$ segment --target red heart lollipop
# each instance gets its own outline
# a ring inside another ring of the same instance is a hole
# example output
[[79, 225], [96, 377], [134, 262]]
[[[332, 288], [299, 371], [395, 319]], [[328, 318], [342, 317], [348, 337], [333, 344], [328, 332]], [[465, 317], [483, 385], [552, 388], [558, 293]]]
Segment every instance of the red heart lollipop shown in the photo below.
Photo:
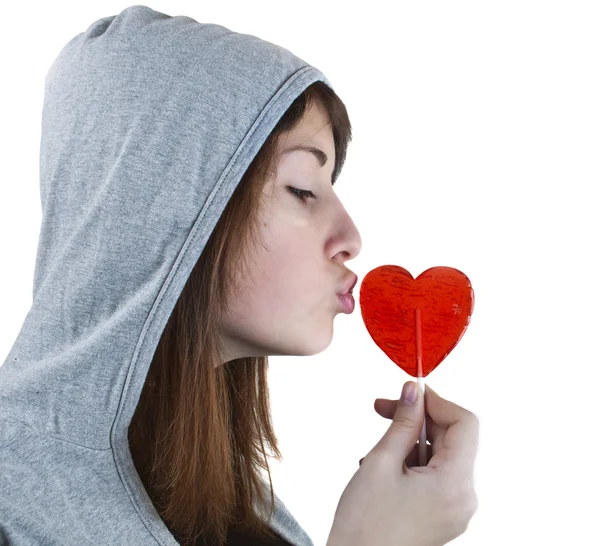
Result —
[[372, 270], [364, 278], [361, 284], [359, 299], [363, 321], [371, 337], [393, 362], [413, 377], [425, 377], [438, 366], [457, 344], [462, 337], [470, 321], [474, 303], [474, 294], [469, 280], [460, 270], [441, 266], [433, 267], [420, 274], [415, 280], [405, 268], [393, 265], [383, 265]]

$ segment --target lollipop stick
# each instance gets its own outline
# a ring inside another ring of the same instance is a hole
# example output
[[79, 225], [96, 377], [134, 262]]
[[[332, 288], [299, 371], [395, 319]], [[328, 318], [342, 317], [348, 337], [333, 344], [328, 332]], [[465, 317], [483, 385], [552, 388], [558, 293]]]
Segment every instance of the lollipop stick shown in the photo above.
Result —
[[[417, 367], [417, 381], [419, 386], [424, 396], [425, 390], [425, 385], [423, 376], [422, 359], [422, 341], [421, 318], [421, 309], [415, 309], [416, 341]], [[426, 431], [426, 419], [425, 417], [419, 439], [419, 466], [427, 466], [427, 454]]]

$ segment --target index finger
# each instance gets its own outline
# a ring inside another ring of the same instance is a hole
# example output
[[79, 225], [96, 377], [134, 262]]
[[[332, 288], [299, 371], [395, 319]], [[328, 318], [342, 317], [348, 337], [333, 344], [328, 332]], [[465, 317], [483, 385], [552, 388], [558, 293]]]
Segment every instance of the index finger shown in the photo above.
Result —
[[479, 438], [479, 420], [475, 414], [456, 404], [440, 397], [430, 386], [426, 384], [425, 401], [425, 409], [430, 418], [438, 425], [447, 429], [441, 440], [441, 444], [432, 458], [429, 466], [438, 467], [443, 460], [455, 466], [468, 469], [472, 468], [478, 448]]

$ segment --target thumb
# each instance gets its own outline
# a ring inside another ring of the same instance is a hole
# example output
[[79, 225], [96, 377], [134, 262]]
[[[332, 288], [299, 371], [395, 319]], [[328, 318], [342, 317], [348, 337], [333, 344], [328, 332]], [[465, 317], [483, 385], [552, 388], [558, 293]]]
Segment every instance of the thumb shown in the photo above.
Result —
[[405, 460], [413, 449], [418, 440], [423, 425], [424, 415], [423, 408], [424, 398], [421, 389], [417, 383], [413, 381], [407, 381], [403, 387], [401, 397], [397, 404], [396, 410], [391, 424], [384, 435], [375, 447], [373, 451], [383, 451], [397, 454], [399, 459]]

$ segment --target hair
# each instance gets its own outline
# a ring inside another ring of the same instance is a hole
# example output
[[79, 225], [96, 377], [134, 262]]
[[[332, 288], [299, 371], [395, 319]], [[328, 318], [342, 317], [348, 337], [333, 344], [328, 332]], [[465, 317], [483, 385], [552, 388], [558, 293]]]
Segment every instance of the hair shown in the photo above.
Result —
[[169, 318], [154, 355], [128, 433], [131, 454], [140, 478], [158, 513], [177, 540], [184, 545], [230, 545], [251, 537], [268, 542], [278, 536], [256, 512], [253, 503], [258, 492], [262, 507], [267, 508], [261, 488], [260, 468], [268, 472], [271, 497], [270, 519], [274, 511], [274, 494], [265, 448], [265, 443], [279, 462], [282, 458], [271, 420], [268, 385], [268, 356], [244, 357], [223, 363], [221, 337], [217, 320], [236, 291], [236, 273], [244, 265], [253, 245], [261, 244], [258, 227], [263, 188], [277, 167], [280, 137], [300, 123], [307, 108], [316, 101], [326, 112], [335, 142], [335, 161], [332, 185], [339, 176], [351, 137], [351, 126], [345, 105], [332, 89], [323, 82], [317, 80], [295, 99], [266, 140], [240, 181], [192, 271]]

